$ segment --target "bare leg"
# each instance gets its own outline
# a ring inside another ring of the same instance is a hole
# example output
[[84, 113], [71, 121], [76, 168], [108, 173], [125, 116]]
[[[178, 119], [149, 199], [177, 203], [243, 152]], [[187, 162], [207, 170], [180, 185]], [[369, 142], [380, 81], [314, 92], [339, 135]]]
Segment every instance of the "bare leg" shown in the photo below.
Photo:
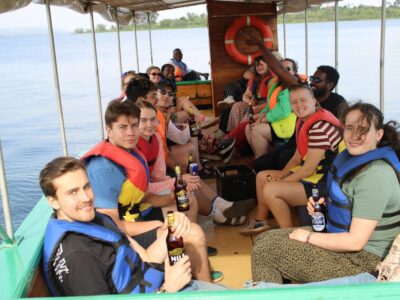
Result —
[[193, 110], [193, 114], [198, 118], [196, 119], [201, 119], [203, 115], [201, 113], [191, 101], [190, 101], [188, 96], [182, 96], [178, 98], [176, 102], [176, 107], [177, 111], [185, 110], [188, 114], [190, 112], [190, 108], [191, 106]]
[[194, 192], [198, 201], [198, 210], [201, 215], [209, 215], [212, 210], [212, 200], [217, 196], [216, 194], [204, 181], [200, 180], [201, 186], [199, 189]]
[[193, 161], [199, 164], [199, 170], [201, 169], [201, 165], [199, 163], [199, 157], [198, 148], [191, 142], [183, 145], [175, 145], [171, 146], [171, 153], [168, 153], [167, 158], [167, 165], [172, 168], [177, 164], [181, 167], [181, 170], [185, 170], [187, 165], [188, 155], [192, 153]]
[[260, 171], [256, 176], [256, 182], [257, 204], [257, 211], [255, 217], [258, 220], [265, 220], [267, 217], [269, 210], [268, 206], [266, 204], [264, 193], [263, 194], [264, 187], [267, 182], [267, 176], [269, 175], [273, 177], [276, 173], [280, 172], [281, 171], [271, 170]]
[[247, 141], [251, 147], [253, 152], [254, 154], [255, 152], [255, 151], [252, 140], [252, 129], [249, 124], [248, 124], [245, 129], [245, 133]]
[[176, 123], [186, 123], [189, 119], [190, 117], [188, 113], [184, 111], [180, 110], [180, 111], [175, 112], [176, 117], [177, 119], [176, 118]]
[[[185, 213], [185, 214], [192, 223], [197, 223], [197, 219], [199, 211], [199, 208], [198, 201], [193, 193], [189, 193], [189, 200], [190, 210], [186, 212]], [[162, 210], [164, 218], [167, 216], [167, 212], [173, 210], [171, 211], [175, 211], [178, 209], [177, 208], [175, 203], [164, 207], [162, 207]]]
[[263, 189], [263, 194], [265, 201], [265, 205], [269, 207], [275, 218], [281, 228], [287, 228], [293, 226], [291, 211], [291, 207], [301, 206], [307, 204], [307, 199], [305, 191], [303, 185], [299, 182], [293, 182], [277, 181], [275, 182], [270, 182], [266, 183]]
[[256, 158], [268, 152], [269, 148], [269, 144], [272, 140], [271, 128], [269, 124], [267, 123], [258, 123], [253, 126], [252, 131], [251, 137], [252, 141], [251, 145], [252, 144], [255, 155]]
[[207, 282], [211, 282], [210, 271], [210, 267], [207, 254], [206, 238], [204, 233], [200, 226], [196, 224], [192, 223], [191, 226], [191, 230], [189, 236], [185, 240], [185, 249], [186, 253], [190, 258], [193, 278]]

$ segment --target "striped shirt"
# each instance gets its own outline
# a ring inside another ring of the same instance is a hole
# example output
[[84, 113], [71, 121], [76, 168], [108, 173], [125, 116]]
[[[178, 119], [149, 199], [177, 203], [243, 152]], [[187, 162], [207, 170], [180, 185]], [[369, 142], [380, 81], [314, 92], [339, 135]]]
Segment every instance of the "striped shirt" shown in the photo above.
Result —
[[309, 131], [309, 136], [308, 147], [310, 148], [325, 149], [329, 149], [333, 151], [337, 149], [338, 145], [342, 138], [339, 129], [330, 123], [326, 121], [319, 121], [312, 125]]

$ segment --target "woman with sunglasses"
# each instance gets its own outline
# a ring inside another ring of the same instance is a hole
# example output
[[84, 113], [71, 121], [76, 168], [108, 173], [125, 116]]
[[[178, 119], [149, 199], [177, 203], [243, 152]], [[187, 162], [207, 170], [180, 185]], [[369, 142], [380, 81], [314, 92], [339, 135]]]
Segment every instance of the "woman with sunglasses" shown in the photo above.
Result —
[[[310, 228], [284, 229], [266, 232], [258, 236], [254, 246], [252, 259], [253, 279], [281, 283], [284, 278], [300, 282], [319, 281], [337, 277], [349, 276], [364, 272], [373, 273], [377, 265], [388, 252], [392, 242], [396, 238], [394, 247], [400, 248], [400, 238], [395, 237], [400, 234], [400, 200], [400, 188], [399, 184], [400, 164], [399, 160], [400, 150], [400, 136], [398, 123], [392, 121], [385, 124], [383, 114], [373, 105], [365, 103], [356, 103], [345, 112], [342, 119], [344, 125], [343, 138], [346, 148], [334, 161], [327, 180], [329, 201], [321, 197], [319, 203], [327, 204], [327, 232], [311, 232]], [[378, 281], [389, 280], [399, 263], [399, 252], [393, 251], [380, 266]], [[310, 215], [314, 213], [314, 201], [309, 197], [307, 209]]]
[[155, 84], [158, 84], [160, 82], [161, 76], [161, 71], [159, 67], [155, 66], [151, 66], [147, 68], [146, 73], [148, 74], [150, 81], [151, 81]]

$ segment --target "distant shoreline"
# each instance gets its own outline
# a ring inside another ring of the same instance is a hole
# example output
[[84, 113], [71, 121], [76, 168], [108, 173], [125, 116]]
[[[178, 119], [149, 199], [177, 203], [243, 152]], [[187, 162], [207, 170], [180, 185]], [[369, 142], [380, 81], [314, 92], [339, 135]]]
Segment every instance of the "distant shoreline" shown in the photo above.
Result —
[[[182, 17], [178, 19], [166, 19], [158, 21], [157, 22], [158, 14], [154, 13], [151, 17], [151, 23], [152, 30], [200, 28], [207, 27], [207, 15], [205, 14], [198, 15], [193, 13], [188, 13], [186, 17]], [[380, 20], [381, 8], [370, 6], [360, 5], [356, 7], [343, 6], [338, 8], [339, 21], [355, 21]], [[334, 7], [327, 7], [323, 8], [315, 7], [308, 10], [307, 17], [309, 23], [326, 22], [330, 22], [334, 21], [335, 12]], [[304, 23], [304, 13], [291, 13], [285, 15], [285, 24], [298, 24]], [[386, 19], [400, 19], [400, 3], [396, 6], [390, 6], [386, 8]], [[97, 32], [116, 32], [117, 30], [115, 24], [108, 28], [102, 24], [98, 24], [95, 30]], [[85, 33], [90, 33], [91, 29], [76, 28], [74, 33], [78, 34]], [[130, 31], [134, 30], [134, 26], [120, 26], [120, 31]], [[136, 26], [137, 30], [148, 30], [148, 24]], [[278, 24], [282, 24], [283, 15], [278, 15]]]

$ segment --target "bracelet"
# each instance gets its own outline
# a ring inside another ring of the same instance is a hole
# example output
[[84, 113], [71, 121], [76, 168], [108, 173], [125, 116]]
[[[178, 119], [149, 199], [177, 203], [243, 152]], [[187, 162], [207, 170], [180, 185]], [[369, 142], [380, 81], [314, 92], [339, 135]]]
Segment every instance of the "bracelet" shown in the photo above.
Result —
[[309, 232], [306, 238], [305, 243], [309, 243], [310, 241], [311, 235], [312, 237], [313, 232]]

